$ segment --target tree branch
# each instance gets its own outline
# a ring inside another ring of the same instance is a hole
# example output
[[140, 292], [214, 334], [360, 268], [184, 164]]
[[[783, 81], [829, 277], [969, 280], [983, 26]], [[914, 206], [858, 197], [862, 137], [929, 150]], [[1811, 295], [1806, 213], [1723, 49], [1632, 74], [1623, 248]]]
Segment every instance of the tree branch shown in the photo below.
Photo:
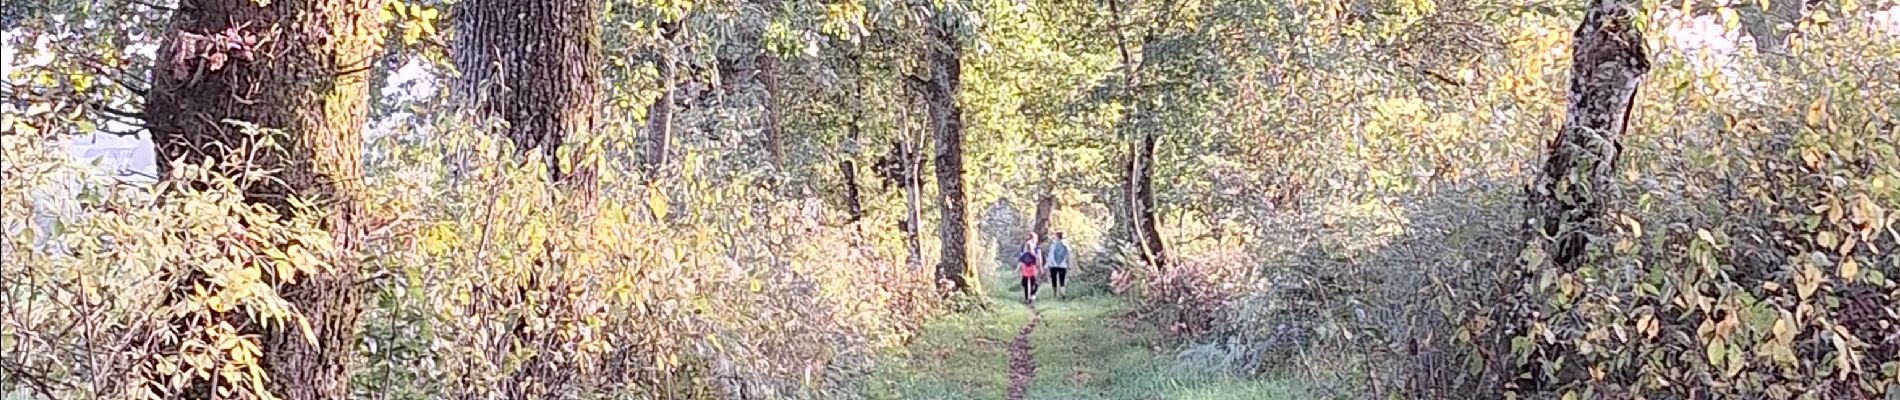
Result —
[[88, 105], [103, 113], [125, 118], [136, 120], [144, 120], [143, 112], [126, 110], [118, 108], [99, 102], [88, 102]]
[[340, 70], [334, 75], [337, 77], [343, 77], [366, 72], [372, 70], [375, 66], [373, 62], [368, 65], [354, 68]]
[[53, 393], [53, 388], [56, 384], [61, 387], [71, 389], [70, 385], [48, 378], [42, 374], [33, 374], [21, 366], [0, 358], [0, 371], [4, 371], [6, 375], [28, 385], [32, 386], [36, 389], [34, 393], [48, 399], [52, 398], [49, 393]]
[[[96, 60], [84, 57], [80, 57], [81, 63], [95, 74], [105, 77], [107, 81], [126, 90], [142, 97], [147, 95], [147, 89], [150, 85], [146, 82], [132, 78], [127, 78], [128, 74], [123, 71], [108, 71], [112, 68], [102, 65]], [[145, 84], [145, 87], [134, 86], [136, 84]]]
[[[78, 102], [83, 106], [111, 117], [121, 118], [121, 120], [110, 121], [133, 126], [143, 130], [150, 129], [142, 123], [146, 119], [142, 111], [131, 110], [115, 107], [106, 103], [102, 100], [86, 98], [80, 95], [65, 96], [61, 99]], [[57, 97], [26, 88], [8, 87], [8, 92], [18, 92], [28, 99], [51, 100]], [[109, 130], [102, 127], [99, 131], [118, 136], [135, 136], [140, 132], [134, 131], [129, 132]]]
[[1107, 0], [1111, 13], [1111, 28], [1114, 32], [1115, 40], [1121, 60], [1122, 67], [1124, 74], [1124, 88], [1131, 86], [1134, 79], [1135, 69], [1131, 62], [1133, 62], [1123, 30], [1121, 18], [1121, 10], [1119, 4], [1119, 0]]
[[1449, 85], [1457, 87], [1464, 87], [1463, 83], [1441, 73], [1418, 65], [1409, 61], [1401, 59], [1396, 60], [1401, 65], [1421, 74], [1436, 81]]
[[128, 3], [144, 6], [155, 10], [171, 12], [175, 12], [179, 9], [172, 7], [164, 6], [140, 0], [127, 0]]
[[902, 75], [906, 86], [912, 90], [922, 93], [927, 92], [933, 84], [931, 81], [925, 79], [911, 74], [906, 73]]

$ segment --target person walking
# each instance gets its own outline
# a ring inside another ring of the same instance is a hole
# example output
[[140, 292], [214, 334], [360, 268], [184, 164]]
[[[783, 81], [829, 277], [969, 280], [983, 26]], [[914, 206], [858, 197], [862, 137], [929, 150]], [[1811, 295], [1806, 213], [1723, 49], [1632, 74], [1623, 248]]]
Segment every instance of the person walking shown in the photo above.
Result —
[[1064, 240], [1064, 233], [1057, 231], [1054, 236], [1054, 240], [1048, 250], [1047, 261], [1053, 288], [1058, 298], [1065, 297], [1066, 280], [1071, 258], [1071, 250]]
[[1038, 275], [1040, 252], [1038, 248], [1036, 235], [1031, 233], [1025, 242], [1018, 257], [1021, 281], [1026, 303], [1033, 303], [1040, 286]]

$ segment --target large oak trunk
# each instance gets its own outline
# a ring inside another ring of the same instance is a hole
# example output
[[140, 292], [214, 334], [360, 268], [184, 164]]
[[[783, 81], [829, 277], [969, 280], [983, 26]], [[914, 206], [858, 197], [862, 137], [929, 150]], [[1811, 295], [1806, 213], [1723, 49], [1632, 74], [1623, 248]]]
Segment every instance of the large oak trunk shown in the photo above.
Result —
[[[222, 121], [239, 120], [284, 133], [277, 141], [283, 151], [254, 159], [258, 167], [276, 170], [281, 181], [253, 186], [246, 194], [248, 201], [273, 205], [286, 213], [291, 196], [308, 200], [330, 215], [326, 225], [344, 256], [331, 261], [333, 268], [280, 285], [276, 290], [309, 320], [316, 342], [308, 341], [297, 328], [274, 324], [268, 329], [245, 325], [262, 336], [264, 362], [272, 392], [288, 400], [347, 398], [355, 331], [361, 307], [357, 265], [349, 258], [361, 235], [361, 135], [367, 112], [368, 72], [381, 52], [383, 30], [373, 13], [380, 0], [275, 0], [264, 6], [250, 0], [204, 0], [180, 3], [154, 66], [145, 116], [161, 159], [213, 163], [230, 156], [225, 149], [247, 147], [254, 138]], [[169, 174], [172, 166], [160, 162], [159, 171]]]
[[[591, 216], [596, 198], [598, 162], [584, 146], [572, 152], [572, 173], [564, 173], [558, 149], [569, 141], [589, 134], [597, 128], [602, 65], [601, 22], [603, 3], [599, 0], [468, 0], [459, 4], [454, 17], [455, 30], [451, 55], [463, 74], [455, 83], [456, 92], [473, 103], [478, 116], [503, 119], [508, 124], [502, 132], [513, 141], [518, 154], [541, 150], [553, 181], [561, 183], [569, 194], [568, 205], [583, 222]], [[522, 306], [523, 315], [514, 316], [514, 327], [494, 353], [504, 358], [490, 361], [506, 364], [506, 357], [531, 349], [499, 387], [507, 398], [544, 398], [562, 393], [577, 365], [558, 340], [558, 324], [572, 323], [560, 317], [573, 311], [566, 301], [567, 288], [560, 277], [547, 276], [513, 289], [514, 298], [496, 299]], [[563, 261], [548, 253], [537, 265], [549, 265]], [[540, 318], [557, 321], [555, 327], [527, 323]], [[524, 302], [530, 296], [541, 301]]]
[[1045, 244], [1050, 241], [1049, 234], [1051, 223], [1052, 215], [1056, 205], [1055, 198], [1050, 194], [1045, 193], [1038, 196], [1038, 199], [1035, 204], [1035, 213], [1032, 221], [1032, 231], [1038, 239], [1039, 244]]
[[1052, 215], [1058, 205], [1055, 196], [1055, 168], [1053, 152], [1045, 149], [1036, 168], [1042, 172], [1041, 192], [1037, 197], [1035, 203], [1035, 214], [1032, 221], [1032, 230], [1042, 246], [1050, 241], [1049, 237]]
[[541, 150], [554, 182], [566, 179], [556, 150], [570, 137], [596, 129], [601, 74], [600, 21], [602, 6], [599, 0], [469, 0], [458, 4], [453, 15], [454, 33], [450, 55], [462, 74], [454, 83], [455, 94], [472, 103], [479, 117], [500, 119], [508, 123], [501, 133], [513, 141], [518, 154]]

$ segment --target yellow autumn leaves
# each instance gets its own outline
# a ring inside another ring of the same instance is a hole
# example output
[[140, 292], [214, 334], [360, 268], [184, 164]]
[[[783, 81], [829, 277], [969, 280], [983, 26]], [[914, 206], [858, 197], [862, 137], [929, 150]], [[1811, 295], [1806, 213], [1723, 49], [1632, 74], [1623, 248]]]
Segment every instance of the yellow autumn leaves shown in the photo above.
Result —
[[416, 4], [407, 4], [400, 0], [387, 0], [378, 11], [378, 20], [386, 24], [392, 22], [400, 24], [403, 29], [403, 44], [413, 44], [425, 37], [437, 34], [435, 26], [439, 16], [439, 11], [433, 7], [427, 7]]

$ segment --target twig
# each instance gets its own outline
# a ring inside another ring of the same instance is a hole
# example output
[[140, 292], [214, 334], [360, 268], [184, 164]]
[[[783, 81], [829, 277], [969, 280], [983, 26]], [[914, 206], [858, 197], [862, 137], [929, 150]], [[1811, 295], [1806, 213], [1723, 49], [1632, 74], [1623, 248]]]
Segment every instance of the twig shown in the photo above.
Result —
[[906, 73], [903, 76], [905, 82], [909, 88], [920, 93], [927, 92], [931, 85], [931, 81]]
[[353, 282], [353, 286], [361, 287], [362, 286], [394, 275], [386, 269], [376, 271], [371, 274]]
[[1418, 72], [1419, 72], [1442, 83], [1454, 86], [1460, 87], [1464, 86], [1463, 83], [1459, 82], [1433, 70], [1421, 68], [1416, 68]]
[[178, 11], [178, 9], [173, 7], [163, 6], [140, 0], [125, 0], [129, 3], [144, 6], [155, 10], [166, 11]]
[[145, 118], [142, 112], [128, 110], [122, 109], [96, 101], [88, 101], [88, 105], [103, 113], [125, 118], [136, 120], [144, 120]]
[[[122, 70], [114, 71], [107, 71], [113, 69], [103, 65], [96, 60], [91, 58], [82, 57], [78, 60], [94, 73], [103, 76], [110, 82], [126, 90], [142, 97], [147, 95], [150, 84], [133, 78], [128, 78], [131, 74], [126, 73]], [[134, 85], [134, 83], [143, 83], [146, 87], [139, 87]]]
[[42, 375], [26, 371], [22, 366], [7, 362], [0, 358], [0, 371], [6, 376], [32, 386], [36, 389], [33, 393], [49, 400], [55, 399], [51, 395], [56, 384], [64, 389], [70, 389], [71, 385], [49, 379]]
[[87, 382], [90, 387], [88, 397], [96, 400], [99, 391], [97, 383], [98, 376], [101, 371], [97, 357], [97, 352], [94, 348], [96, 326], [92, 316], [92, 302], [86, 294], [87, 288], [84, 275], [81, 275], [78, 287], [74, 288], [78, 298], [83, 307], [81, 319], [85, 321], [85, 329], [82, 333], [87, 355], [88, 363], [91, 370], [88, 376]]
[[[143, 129], [149, 129], [149, 127], [141, 123], [145, 118], [142, 111], [129, 110], [112, 106], [99, 99], [90, 99], [83, 95], [56, 96], [26, 88], [13, 88], [13, 91], [23, 92], [25, 98], [48, 100], [58, 98], [64, 98], [76, 101], [87, 107], [113, 117], [123, 118], [120, 120], [113, 121]], [[101, 131], [118, 136], [136, 136], [138, 131], [128, 132], [100, 129]]]

